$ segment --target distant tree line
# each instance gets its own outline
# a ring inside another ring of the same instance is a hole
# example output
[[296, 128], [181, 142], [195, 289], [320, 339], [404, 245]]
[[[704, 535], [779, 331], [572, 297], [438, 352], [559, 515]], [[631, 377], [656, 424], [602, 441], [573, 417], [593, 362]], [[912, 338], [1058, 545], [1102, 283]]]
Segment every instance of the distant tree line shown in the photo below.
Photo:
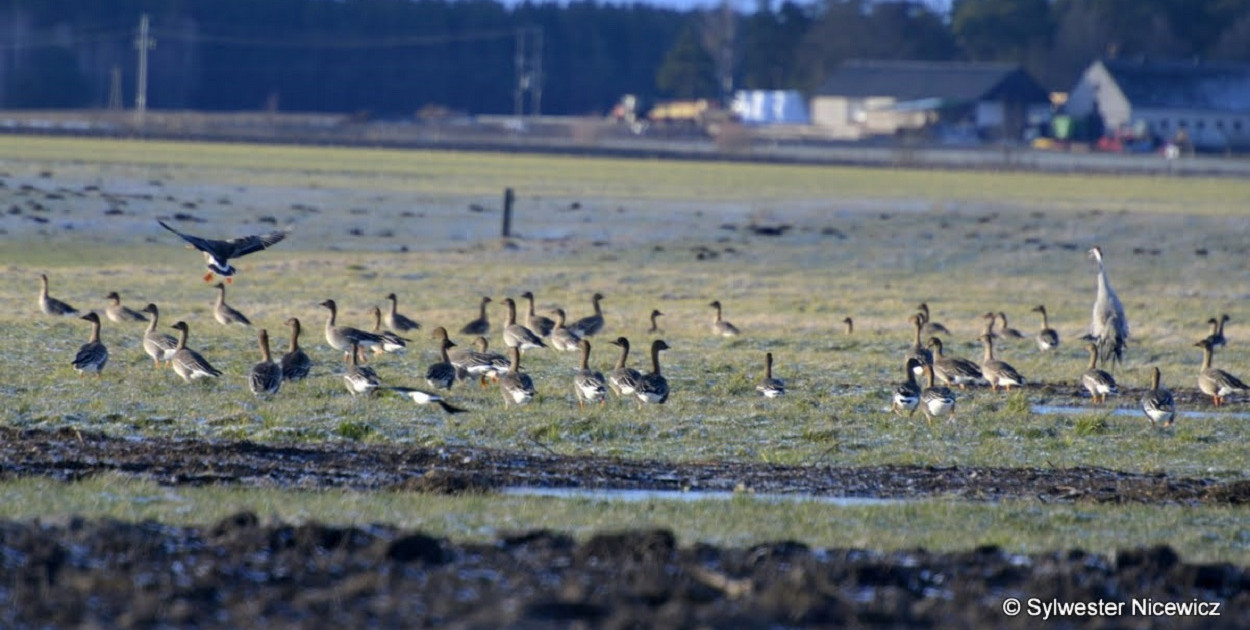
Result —
[[[135, 92], [136, 69], [135, 30], [140, 14], [150, 14], [155, 47], [149, 53], [149, 107], [172, 109], [358, 112], [381, 116], [410, 116], [419, 111], [512, 112], [517, 103], [518, 71], [530, 79], [523, 103], [529, 112], [538, 89], [543, 114], [603, 114], [626, 92], [644, 98], [724, 98], [734, 89], [814, 89], [844, 60], [855, 58], [995, 61], [1021, 63], [1048, 88], [1066, 90], [1091, 61], [1102, 56], [1250, 61], [1250, 0], [954, 0], [947, 15], [917, 0], [819, 0], [813, 4], [761, 0], [748, 14], [723, 8], [681, 11], [640, 4], [603, 4], [592, 1], [507, 5], [485, 0], [0, 0], [0, 102], [7, 108], [132, 106]], [[539, 35], [517, 43], [523, 29]]]

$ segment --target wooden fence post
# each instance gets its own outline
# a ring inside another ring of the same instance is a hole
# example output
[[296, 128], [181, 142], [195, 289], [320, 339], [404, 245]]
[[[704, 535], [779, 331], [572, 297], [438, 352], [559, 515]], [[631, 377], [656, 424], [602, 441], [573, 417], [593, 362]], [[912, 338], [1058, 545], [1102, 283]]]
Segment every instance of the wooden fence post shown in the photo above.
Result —
[[505, 189], [503, 200], [502, 227], [502, 238], [507, 239], [511, 237], [511, 232], [512, 212], [515, 195], [513, 189], [509, 187]]

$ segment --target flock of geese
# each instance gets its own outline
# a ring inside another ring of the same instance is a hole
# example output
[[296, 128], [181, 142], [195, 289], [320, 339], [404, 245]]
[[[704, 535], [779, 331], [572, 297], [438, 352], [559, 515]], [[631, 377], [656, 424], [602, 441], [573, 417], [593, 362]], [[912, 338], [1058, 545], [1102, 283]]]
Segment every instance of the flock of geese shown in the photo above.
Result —
[[[493, 299], [482, 296], [477, 317], [459, 329], [461, 334], [475, 337], [472, 349], [458, 346], [441, 325], [431, 333], [439, 348], [439, 361], [428, 367], [424, 378], [431, 389], [447, 391], [459, 380], [477, 379], [484, 388], [488, 378], [497, 381], [505, 407], [529, 403], [535, 396], [534, 380], [521, 369], [523, 351], [541, 348], [579, 352], [580, 360], [571, 382], [579, 405], [605, 403], [607, 390], [639, 404], [662, 404], [668, 400], [669, 385], [661, 370], [660, 353], [670, 348], [664, 340], [655, 338], [650, 347], [651, 371], [643, 373], [628, 366], [630, 343], [624, 336], [609, 342], [621, 349], [615, 367], [606, 375], [589, 367], [590, 339], [605, 328], [600, 292], [591, 296], [593, 314], [570, 322], [564, 309], [553, 309], [554, 319], [537, 314], [532, 291], [520, 294], [528, 302], [523, 320], [518, 320], [517, 303], [510, 297], [501, 300], [507, 314], [500, 333], [508, 354], [491, 353], [486, 336], [492, 329], [487, 310]], [[904, 380], [892, 391], [892, 412], [910, 417], [919, 408], [928, 422], [953, 416], [958, 398], [952, 389], [987, 384], [993, 391], [1026, 385], [1026, 380], [1014, 367], [994, 356], [994, 339], [1030, 337], [1010, 326], [1005, 312], [986, 312], [982, 335], [983, 355], [980, 362], [944, 354], [941, 336], [951, 332], [932, 318], [928, 305], [922, 302], [910, 319], [915, 338], [904, 359]], [[328, 311], [323, 334], [327, 345], [343, 353], [346, 368], [342, 378], [352, 395], [370, 394], [378, 390], [391, 390], [419, 404], [436, 404], [449, 414], [464, 411], [436, 392], [401, 386], [383, 387], [375, 370], [366, 364], [366, 353], [383, 354], [403, 350], [410, 339], [400, 336], [418, 330], [421, 324], [399, 312], [397, 294], [389, 293], [389, 309], [371, 308], [374, 325], [370, 331], [337, 324], [338, 306], [331, 298], [319, 304]], [[1088, 334], [1083, 337], [1090, 361], [1079, 381], [1098, 405], [1119, 392], [1114, 376], [1098, 366], [1120, 363], [1129, 338], [1129, 325], [1121, 302], [1109, 283], [1101, 249], [1095, 246], [1088, 253], [1098, 264], [1097, 291]], [[201, 354], [188, 346], [189, 326], [184, 320], [173, 325], [177, 338], [158, 330], [159, 310], [153, 303], [138, 312], [123, 305], [116, 291], [107, 295], [103, 314], [113, 322], [147, 322], [141, 345], [157, 367], [164, 361], [186, 382], [223, 375]], [[267, 329], [257, 331], [261, 360], [248, 371], [249, 388], [257, 397], [276, 395], [284, 382], [307, 378], [313, 362], [300, 346], [301, 322], [295, 317], [284, 321], [291, 331], [288, 349], [276, 362], [272, 357]], [[228, 259], [263, 250], [286, 237], [285, 230], [224, 241], [186, 235], [161, 222], [205, 255], [209, 282], [215, 273], [229, 279], [236, 271]], [[1212, 366], [1214, 350], [1227, 344], [1223, 332], [1228, 316], [1210, 319], [1211, 334], [1195, 344], [1205, 352], [1197, 386], [1219, 407], [1231, 394], [1250, 392], [1243, 380]], [[94, 310], [80, 317], [91, 324], [90, 338], [78, 351], [72, 363], [77, 373], [101, 373], [110, 355], [100, 338], [101, 318]], [[1150, 386], [1140, 403], [1151, 425], [1171, 426], [1177, 416], [1173, 395], [1161, 386], [1161, 371], [1153, 366]], [[221, 325], [252, 325], [247, 317], [226, 303], [226, 285], [218, 281], [213, 316]], [[42, 275], [37, 306], [51, 316], [77, 316], [79, 310], [49, 295], [47, 275]], [[773, 376], [773, 354], [768, 351], [756, 390], [766, 398], [785, 395], [785, 382]], [[1041, 329], [1032, 337], [1041, 352], [1054, 351], [1060, 344], [1059, 334], [1051, 327], [1044, 305], [1033, 308], [1041, 317]], [[712, 334], [728, 338], [741, 334], [738, 328], [724, 318], [722, 303], [713, 300]], [[657, 334], [660, 310], [651, 311], [649, 333]], [[848, 335], [853, 331], [853, 320], [844, 318]]]

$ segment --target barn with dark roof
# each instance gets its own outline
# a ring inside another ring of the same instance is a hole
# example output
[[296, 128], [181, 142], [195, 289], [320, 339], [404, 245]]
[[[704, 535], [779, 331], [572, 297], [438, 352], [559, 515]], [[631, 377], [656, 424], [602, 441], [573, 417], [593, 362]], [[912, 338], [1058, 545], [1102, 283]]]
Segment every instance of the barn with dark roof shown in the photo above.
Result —
[[1197, 148], [1212, 151], [1235, 150], [1250, 150], [1250, 65], [1243, 64], [1134, 60], [1099, 60], [1090, 65], [1071, 92], [1065, 107], [1066, 113], [1075, 117], [1097, 117], [1108, 134], [1128, 128], [1169, 142], [1180, 137]]
[[1027, 126], [1047, 121], [1050, 113], [1049, 94], [1021, 66], [1011, 64], [911, 61], [853, 60], [845, 63], [818, 89], [812, 100], [811, 111], [813, 123], [840, 137], [859, 138], [874, 135], [888, 135], [938, 126], [963, 128], [980, 139], [1019, 138]]

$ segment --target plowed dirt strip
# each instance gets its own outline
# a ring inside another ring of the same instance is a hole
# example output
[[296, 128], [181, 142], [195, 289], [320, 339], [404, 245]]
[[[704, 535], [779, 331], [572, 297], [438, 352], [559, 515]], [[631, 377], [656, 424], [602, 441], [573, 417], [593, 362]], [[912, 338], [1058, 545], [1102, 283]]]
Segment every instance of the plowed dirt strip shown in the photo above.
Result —
[[169, 485], [233, 484], [282, 488], [347, 488], [361, 490], [406, 489], [446, 493], [490, 491], [513, 487], [654, 490], [731, 491], [744, 488], [755, 492], [823, 496], [903, 499], [945, 496], [977, 501], [1023, 498], [1043, 501], [1133, 503], [1236, 504], [1250, 502], [1250, 481], [1227, 482], [1090, 468], [1045, 469], [1014, 468], [889, 466], [863, 467], [787, 466], [735, 463], [680, 463], [550, 455], [527, 452], [461, 448], [424, 448], [343, 443], [268, 445], [249, 442], [153, 439], [121, 439], [74, 432], [0, 429], [0, 477], [40, 476], [68, 480], [104, 473], [126, 473]]

